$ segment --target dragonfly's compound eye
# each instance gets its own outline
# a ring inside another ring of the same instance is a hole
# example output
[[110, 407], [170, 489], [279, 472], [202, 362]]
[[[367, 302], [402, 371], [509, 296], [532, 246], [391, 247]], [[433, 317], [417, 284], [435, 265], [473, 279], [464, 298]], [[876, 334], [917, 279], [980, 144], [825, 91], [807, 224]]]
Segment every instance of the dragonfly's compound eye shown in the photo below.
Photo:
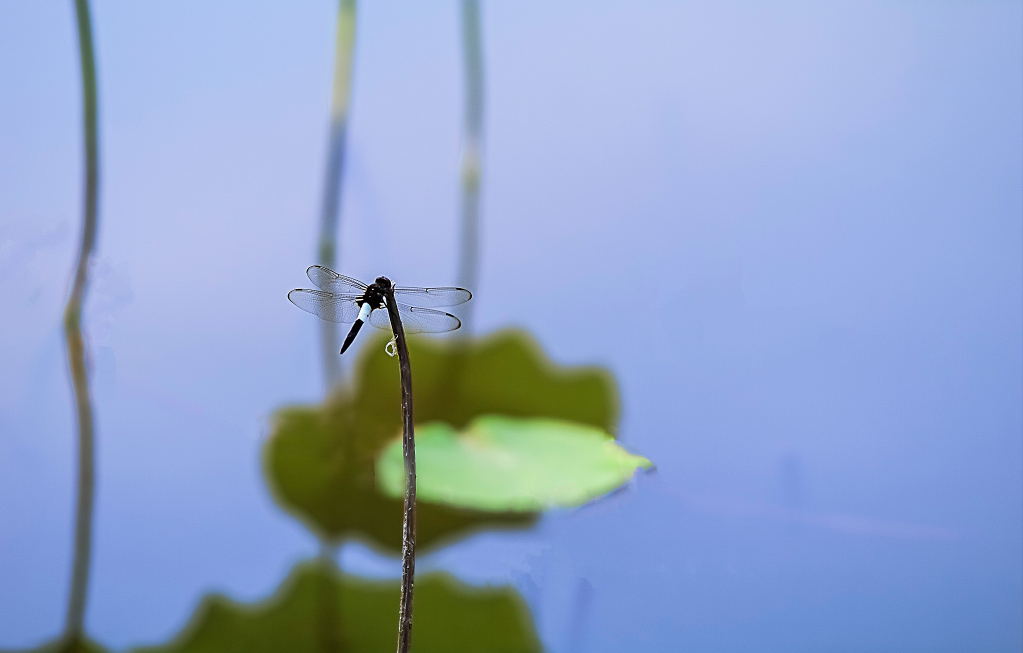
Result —
[[391, 281], [386, 277], [381, 276], [376, 278], [375, 283], [380, 286], [384, 289], [391, 288]]

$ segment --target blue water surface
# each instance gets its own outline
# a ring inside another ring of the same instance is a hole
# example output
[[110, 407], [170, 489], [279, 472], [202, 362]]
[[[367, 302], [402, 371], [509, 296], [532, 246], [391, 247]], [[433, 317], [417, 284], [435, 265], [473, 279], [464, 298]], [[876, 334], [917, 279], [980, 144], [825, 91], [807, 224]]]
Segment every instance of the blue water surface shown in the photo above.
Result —
[[[485, 3], [486, 130], [480, 287], [474, 302], [480, 332], [516, 324], [531, 329], [558, 363], [607, 365], [621, 383], [622, 443], [657, 462], [657, 471], [591, 507], [549, 514], [531, 533], [479, 535], [421, 561], [476, 583], [514, 583], [528, 600], [545, 646], [552, 651], [1018, 651], [1023, 644], [1023, 228], [1023, 10], [1018, 2]], [[274, 504], [261, 475], [260, 452], [274, 408], [323, 394], [316, 320], [285, 300], [312, 261], [326, 146], [335, 10], [334, 2], [157, 3], [99, 0], [93, 4], [100, 91], [102, 180], [99, 248], [86, 308], [97, 418], [99, 482], [88, 630], [111, 648], [163, 641], [181, 629], [203, 592], [218, 590], [245, 601], [267, 596], [297, 560], [317, 552], [315, 539]], [[0, 647], [31, 646], [57, 634], [62, 626], [70, 566], [74, 466], [72, 407], [59, 319], [78, 240], [82, 186], [79, 68], [71, 3], [0, 3]], [[360, 2], [340, 256], [342, 272], [367, 279], [382, 274], [411, 285], [451, 285], [456, 271], [461, 71], [458, 3]], [[396, 563], [354, 544], [339, 553], [344, 567], [367, 575], [396, 577]]]

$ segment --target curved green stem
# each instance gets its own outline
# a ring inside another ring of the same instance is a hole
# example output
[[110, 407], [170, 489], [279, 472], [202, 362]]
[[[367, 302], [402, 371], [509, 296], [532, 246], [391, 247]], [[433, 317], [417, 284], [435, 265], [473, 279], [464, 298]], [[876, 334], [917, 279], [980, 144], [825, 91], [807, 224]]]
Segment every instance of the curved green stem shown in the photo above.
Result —
[[90, 13], [87, 0], [75, 0], [80, 53], [83, 93], [85, 152], [85, 177], [84, 214], [81, 246], [70, 293], [64, 312], [64, 329], [68, 352], [68, 359], [77, 410], [78, 440], [78, 478], [72, 575], [64, 637], [69, 643], [82, 640], [91, 558], [92, 526], [95, 486], [94, 447], [94, 427], [86, 364], [86, 346], [81, 327], [81, 311], [88, 280], [88, 274], [97, 234], [99, 167], [98, 159], [97, 88]]
[[[328, 154], [321, 205], [320, 228], [317, 247], [317, 263], [332, 269], [336, 267], [338, 234], [342, 193], [345, 147], [350, 100], [352, 69], [355, 36], [356, 0], [340, 0], [336, 25], [335, 57], [329, 133]], [[323, 321], [321, 325], [321, 347], [326, 385], [329, 393], [341, 380], [341, 363], [339, 355], [339, 339], [338, 328], [334, 323]]]

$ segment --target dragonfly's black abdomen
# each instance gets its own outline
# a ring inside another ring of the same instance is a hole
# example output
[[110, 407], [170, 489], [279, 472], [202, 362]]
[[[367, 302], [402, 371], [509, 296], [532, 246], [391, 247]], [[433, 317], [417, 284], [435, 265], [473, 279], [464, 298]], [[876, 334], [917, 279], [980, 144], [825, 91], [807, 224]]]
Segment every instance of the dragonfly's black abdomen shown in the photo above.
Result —
[[364, 323], [360, 320], [356, 320], [353, 325], [346, 338], [340, 351], [340, 354], [344, 354], [347, 349], [349, 348]]

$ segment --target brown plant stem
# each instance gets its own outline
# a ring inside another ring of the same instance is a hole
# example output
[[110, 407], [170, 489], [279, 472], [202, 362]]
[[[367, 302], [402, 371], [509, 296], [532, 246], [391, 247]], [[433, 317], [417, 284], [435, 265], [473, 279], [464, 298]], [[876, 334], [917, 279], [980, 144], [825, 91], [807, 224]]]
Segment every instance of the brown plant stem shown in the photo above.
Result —
[[[340, 0], [336, 22], [335, 55], [327, 161], [321, 206], [320, 227], [317, 246], [317, 263], [329, 268], [336, 268], [338, 234], [340, 218], [346, 138], [350, 101], [356, 19], [356, 0]], [[326, 389], [328, 393], [340, 383], [342, 375], [337, 324], [321, 320], [320, 331]]]
[[401, 592], [399, 614], [398, 653], [408, 653], [411, 641], [413, 598], [413, 587], [415, 566], [416, 510], [416, 474], [413, 405], [411, 368], [405, 335], [394, 296], [393, 285], [389, 285], [385, 291], [386, 304], [399, 359], [403, 426], [403, 454], [406, 477], [404, 507]]
[[78, 450], [78, 468], [74, 547], [70, 592], [63, 639], [72, 646], [84, 638], [84, 619], [90, 570], [93, 510], [95, 489], [94, 432], [93, 416], [88, 383], [86, 342], [81, 329], [81, 314], [97, 232], [99, 169], [98, 159], [97, 88], [90, 13], [87, 0], [75, 0], [83, 94], [85, 174], [84, 213], [81, 246], [70, 293], [64, 312], [64, 327], [69, 367], [77, 410]]

